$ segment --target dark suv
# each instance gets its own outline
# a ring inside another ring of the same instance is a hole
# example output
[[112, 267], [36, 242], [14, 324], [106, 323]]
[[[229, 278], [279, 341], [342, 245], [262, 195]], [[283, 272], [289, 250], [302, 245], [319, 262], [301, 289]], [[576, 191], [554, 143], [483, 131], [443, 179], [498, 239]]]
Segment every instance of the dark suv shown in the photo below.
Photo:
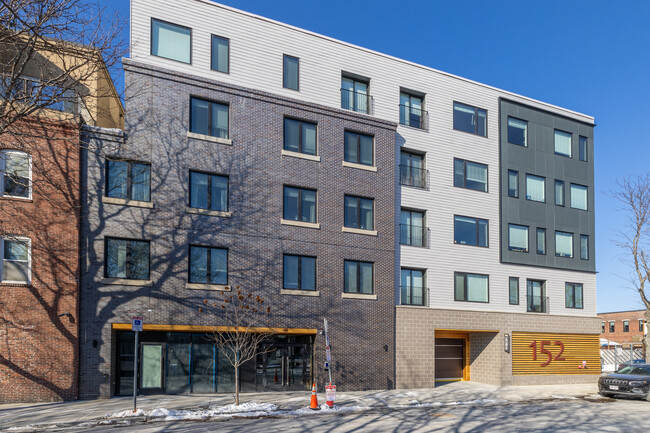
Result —
[[650, 364], [636, 364], [625, 366], [615, 373], [600, 377], [598, 384], [599, 388], [599, 394], [606, 396], [622, 395], [640, 397], [646, 398], [650, 390]]

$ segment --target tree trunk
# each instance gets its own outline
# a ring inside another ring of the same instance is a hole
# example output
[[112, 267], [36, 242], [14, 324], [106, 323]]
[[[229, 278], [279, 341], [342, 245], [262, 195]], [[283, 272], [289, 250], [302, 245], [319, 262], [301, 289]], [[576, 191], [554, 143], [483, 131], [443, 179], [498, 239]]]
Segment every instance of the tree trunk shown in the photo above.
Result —
[[238, 406], [239, 404], [239, 367], [237, 364], [235, 367], [235, 405]]

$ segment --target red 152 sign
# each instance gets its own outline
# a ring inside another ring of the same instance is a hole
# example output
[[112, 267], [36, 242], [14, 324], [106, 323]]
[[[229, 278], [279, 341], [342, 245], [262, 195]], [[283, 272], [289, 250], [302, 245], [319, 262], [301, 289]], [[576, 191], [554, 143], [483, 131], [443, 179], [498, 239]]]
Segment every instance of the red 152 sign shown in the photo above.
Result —
[[[539, 341], [534, 340], [528, 347], [531, 347], [533, 350], [533, 361], [537, 361], [538, 351], [537, 347], [539, 342], [539, 355], [547, 355], [547, 359], [544, 363], [540, 364], [543, 367], [549, 365], [553, 361], [562, 361], [566, 359], [561, 355], [564, 351], [564, 344], [560, 341], [554, 341], [554, 342], [543, 340], [545, 341]], [[559, 346], [559, 351], [557, 355], [553, 356], [550, 350], [549, 350], [544, 347], [552, 345]]]

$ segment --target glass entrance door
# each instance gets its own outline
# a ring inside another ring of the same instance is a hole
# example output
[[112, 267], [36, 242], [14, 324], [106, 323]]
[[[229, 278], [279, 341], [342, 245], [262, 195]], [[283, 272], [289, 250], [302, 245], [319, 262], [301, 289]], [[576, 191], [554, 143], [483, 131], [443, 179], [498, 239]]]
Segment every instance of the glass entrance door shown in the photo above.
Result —
[[215, 347], [211, 344], [193, 344], [192, 349], [192, 393], [211, 393], [215, 392], [215, 378], [216, 374], [215, 353]]
[[166, 392], [171, 394], [186, 393], [190, 391], [190, 343], [180, 342], [171, 342], [167, 344], [168, 350], [168, 359]]
[[141, 390], [157, 393], [155, 392], [162, 392], [163, 384], [163, 369], [164, 365], [163, 350], [163, 344], [155, 344], [143, 343], [141, 346], [142, 362], [140, 363], [141, 367]]
[[311, 377], [311, 355], [307, 345], [303, 344], [276, 344], [271, 347], [269, 351], [258, 356], [257, 365], [257, 372], [256, 387], [257, 391], [281, 391], [302, 390], [309, 389]]

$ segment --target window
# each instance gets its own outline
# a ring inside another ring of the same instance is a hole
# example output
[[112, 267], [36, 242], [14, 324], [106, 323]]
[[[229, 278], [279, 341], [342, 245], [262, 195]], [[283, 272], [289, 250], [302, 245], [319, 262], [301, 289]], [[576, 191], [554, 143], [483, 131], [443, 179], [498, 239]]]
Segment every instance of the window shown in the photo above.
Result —
[[572, 154], [571, 149], [571, 142], [572, 134], [559, 130], [555, 130], [554, 132], [555, 150], [555, 154], [568, 157], [570, 158]]
[[344, 223], [345, 227], [369, 230], [374, 230], [374, 200], [370, 199], [346, 195], [344, 199]]
[[558, 180], [556, 178], [555, 183], [555, 205], [562, 206], [566, 205], [565, 204], [564, 185], [564, 181]]
[[424, 168], [424, 157], [425, 156], [402, 151], [400, 154], [400, 184], [420, 188], [427, 188], [427, 172]]
[[508, 170], [508, 196], [511, 197], [518, 198], [519, 196], [518, 184], [519, 180], [518, 176], [518, 172], [513, 170]]
[[109, 238], [105, 238], [105, 276], [108, 278], [119, 278], [148, 280], [150, 269], [150, 245], [149, 241], [144, 241], [127, 239]]
[[545, 294], [545, 282], [537, 280], [527, 280], [527, 312], [535, 312], [544, 313], [548, 312], [547, 307], [547, 302]]
[[453, 129], [466, 132], [482, 136], [487, 137], [487, 112], [486, 110], [454, 102], [453, 105]]
[[373, 149], [374, 145], [372, 136], [348, 131], [345, 131], [344, 140], [344, 160], [347, 162], [365, 165], [369, 166], [373, 166], [374, 162]]
[[589, 258], [589, 236], [587, 235], [580, 235], [580, 258], [583, 260], [588, 260]]
[[316, 191], [314, 190], [286, 186], [284, 186], [284, 205], [283, 218], [286, 220], [302, 221], [303, 222], [316, 223]]
[[202, 99], [191, 97], [190, 124], [190, 132], [205, 135], [226, 139], [229, 139], [229, 105], [218, 103]]
[[543, 177], [527, 174], [526, 177], [526, 196], [527, 200], [535, 201], [540, 202], [545, 202], [545, 178]]
[[227, 212], [229, 204], [228, 201], [229, 179], [227, 176], [198, 172], [194, 171], [190, 171], [190, 195], [189, 206], [193, 208], [203, 209]]
[[417, 128], [423, 129], [425, 128], [424, 123], [423, 100], [421, 97], [402, 92], [400, 94], [400, 124]]
[[644, 319], [640, 319], [638, 320], [639, 326], [639, 332], [644, 332]]
[[186, 63], [191, 63], [191, 29], [186, 27], [162, 21], [156, 19], [152, 19], [151, 52], [152, 55], [161, 57]]
[[587, 151], [588, 153], [588, 144], [587, 137], [581, 136], [579, 136], [579, 160], [582, 161], [587, 161], [588, 156]]
[[605, 333], [606, 328], [605, 326], [605, 322], [601, 322], [601, 333]]
[[5, 283], [29, 283], [31, 280], [31, 240], [27, 238], [10, 236], [0, 237], [0, 282]]
[[341, 84], [341, 108], [366, 114], [370, 114], [369, 107], [369, 86], [367, 81], [363, 81], [347, 77], [342, 77]]
[[287, 55], [283, 55], [283, 87], [288, 89], [295, 90], [299, 90], [299, 58], [294, 57]]
[[508, 141], [509, 143], [527, 147], [527, 121], [522, 120], [510, 117], [508, 117]]
[[556, 231], [555, 236], [556, 251], [555, 255], [559, 257], [573, 258], [573, 234], [571, 233]]
[[479, 191], [487, 192], [488, 185], [487, 181], [488, 171], [488, 166], [483, 164], [476, 163], [459, 159], [454, 159], [454, 186], [471, 189]]
[[214, 35], [212, 35], [211, 42], [211, 69], [217, 71], [225, 73], [229, 73], [229, 39]]
[[546, 229], [544, 228], [537, 228], [536, 232], [537, 244], [537, 254], [546, 254]]
[[489, 279], [488, 275], [472, 274], [456, 272], [454, 275], [455, 277], [455, 301], [480, 302], [489, 303]]
[[512, 305], [519, 305], [519, 278], [517, 277], [509, 277], [509, 304]]
[[354, 261], [344, 260], [344, 293], [374, 294], [374, 288], [373, 263], [369, 262]]
[[106, 197], [117, 198], [128, 200], [144, 201], [146, 202], [150, 201], [150, 190], [151, 186], [150, 165], [148, 164], [129, 161], [109, 160], [106, 161]]
[[189, 283], [226, 285], [228, 282], [228, 273], [227, 269], [228, 259], [228, 250], [224, 248], [217, 248], [197, 246], [189, 246]]
[[400, 289], [400, 305], [415, 305], [424, 306], [426, 302], [424, 284], [424, 271], [421, 270], [401, 268]]
[[609, 321], [609, 332], [611, 333], [615, 332], [615, 321]]
[[311, 155], [316, 155], [317, 131], [315, 122], [314, 123], [286, 118], [284, 120], [284, 150], [295, 152]]
[[291, 290], [303, 290], [316, 291], [316, 258], [307, 256], [289, 255], [285, 254], [283, 258], [283, 288]]
[[571, 207], [576, 209], [583, 210], [587, 210], [588, 206], [587, 205], [587, 187], [585, 186], [575, 184], [571, 184], [570, 187], [571, 198], [570, 196]]
[[401, 210], [400, 219], [400, 244], [421, 247], [426, 246], [425, 234], [426, 230], [424, 222], [424, 213], [410, 210]]
[[623, 320], [623, 332], [629, 332], [629, 320]]
[[8, 150], [0, 151], [0, 196], [27, 198], [31, 198], [31, 159], [29, 154], [20, 151]]
[[565, 307], [570, 308], [583, 309], [583, 285], [578, 283], [570, 283], [566, 282], [565, 285]]
[[528, 227], [514, 224], [509, 224], [508, 228], [509, 230], [509, 239], [508, 243], [510, 251], [524, 252], [528, 252]]
[[488, 220], [461, 216], [454, 216], [454, 243], [457, 244], [477, 246], [484, 247], [488, 247]]

